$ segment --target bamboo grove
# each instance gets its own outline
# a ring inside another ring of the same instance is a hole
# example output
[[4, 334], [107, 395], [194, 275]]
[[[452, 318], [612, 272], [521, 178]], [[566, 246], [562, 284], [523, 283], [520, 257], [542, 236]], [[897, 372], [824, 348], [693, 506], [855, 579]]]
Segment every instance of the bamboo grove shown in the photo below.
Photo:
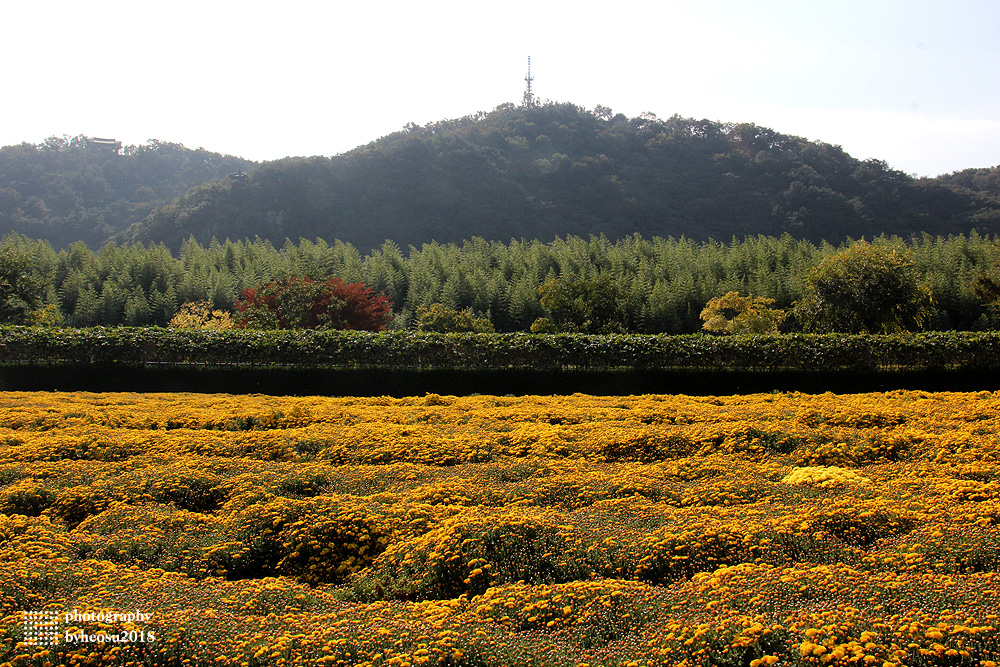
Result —
[[[95, 251], [79, 242], [57, 253], [47, 242], [8, 236], [1, 247], [30, 255], [34, 273], [43, 289], [53, 323], [71, 326], [118, 325], [166, 325], [184, 303], [208, 300], [217, 308], [232, 312], [242, 290], [284, 276], [337, 277], [348, 283], [362, 282], [392, 299], [394, 315], [392, 329], [413, 328], [418, 307], [439, 303], [490, 318], [497, 331], [526, 331], [536, 319], [545, 315], [538, 287], [559, 276], [611, 279], [619, 294], [626, 331], [637, 333], [690, 333], [700, 329], [699, 313], [710, 299], [734, 291], [774, 299], [777, 308], [786, 308], [801, 297], [807, 271], [841, 247], [784, 237], [756, 237], [724, 243], [633, 236], [614, 243], [603, 237], [565, 237], [548, 243], [521, 240], [504, 243], [473, 239], [460, 245], [431, 243], [403, 250], [390, 241], [366, 256], [348, 243], [301, 240], [278, 248], [265, 241], [213, 242], [206, 247], [190, 239], [175, 257], [164, 245], [106, 245]], [[1000, 315], [977, 299], [971, 287], [977, 276], [996, 272], [1000, 264], [1000, 251], [996, 239], [973, 234], [946, 237], [878, 238], [873, 243], [907, 249], [934, 296], [933, 313], [926, 328], [934, 330], [980, 330], [1000, 327]]]

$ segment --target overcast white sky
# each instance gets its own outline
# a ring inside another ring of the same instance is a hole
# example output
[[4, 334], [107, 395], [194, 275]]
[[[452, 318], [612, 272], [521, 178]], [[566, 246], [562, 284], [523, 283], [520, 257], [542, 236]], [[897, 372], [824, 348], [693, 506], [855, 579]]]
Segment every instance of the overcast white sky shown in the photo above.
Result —
[[765, 125], [781, 132], [841, 145], [856, 158], [881, 158], [894, 168], [922, 176], [1000, 164], [1000, 0], [675, 0], [589, 3], [540, 0], [493, 2], [430, 0], [423, 2], [173, 0], [169, 2], [4, 1], [0, 114], [0, 145], [41, 141], [50, 135], [108, 136], [136, 145], [152, 138], [262, 160], [298, 155], [335, 155], [404, 127], [462, 116], [522, 99], [527, 56], [531, 56], [535, 93], [542, 98], [592, 108], [599, 104], [633, 117], [643, 112]]

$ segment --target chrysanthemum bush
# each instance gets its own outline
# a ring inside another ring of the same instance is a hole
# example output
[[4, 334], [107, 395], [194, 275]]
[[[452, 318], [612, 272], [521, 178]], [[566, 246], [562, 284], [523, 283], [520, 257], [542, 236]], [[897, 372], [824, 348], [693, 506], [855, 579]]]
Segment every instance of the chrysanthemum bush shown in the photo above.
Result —
[[[732, 397], [645, 396], [333, 398], [166, 394], [0, 393], [0, 665], [454, 665], [661, 665], [757, 667], [768, 665], [994, 665], [1000, 652], [1000, 394], [894, 392], [851, 396], [778, 394]], [[33, 646], [24, 641], [22, 610], [140, 610], [151, 615], [155, 644]]]
[[265, 576], [285, 575], [310, 583], [341, 582], [348, 576], [371, 564], [373, 558], [384, 550], [388, 537], [382, 518], [354, 498], [340, 499], [301, 500], [278, 496], [223, 515], [225, 526], [220, 529], [218, 542], [204, 548], [205, 555], [215, 564], [215, 574], [232, 578], [257, 578]]
[[52, 505], [56, 498], [55, 492], [39, 480], [31, 478], [24, 478], [8, 485], [0, 493], [0, 514], [13, 515], [38, 516], [46, 509]]
[[460, 514], [445, 520], [437, 527], [410, 540], [397, 542], [383, 553], [357, 582], [356, 589], [366, 596], [418, 599], [452, 598], [480, 594], [492, 585], [518, 581], [541, 582], [558, 582], [589, 578], [590, 572], [582, 553], [574, 553], [574, 543], [552, 517], [541, 516], [526, 518], [517, 514], [491, 512], [473, 516]]

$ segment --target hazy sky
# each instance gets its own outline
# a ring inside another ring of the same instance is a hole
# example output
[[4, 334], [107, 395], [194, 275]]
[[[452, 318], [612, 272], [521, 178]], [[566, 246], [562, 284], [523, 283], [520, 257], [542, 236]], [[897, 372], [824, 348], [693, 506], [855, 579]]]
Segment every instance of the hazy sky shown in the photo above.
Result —
[[415, 123], [421, 124], [487, 110], [522, 98], [527, 57], [531, 55], [535, 94], [544, 99], [593, 108], [599, 104], [633, 117], [643, 112], [758, 124], [786, 133], [838, 144], [858, 159], [876, 157], [909, 174], [930, 175], [1000, 163], [1000, 0], [675, 0], [589, 3], [540, 0], [497, 2], [451, 1], [397, 2], [173, 0], [169, 2], [5, 0], [0, 54], [3, 64], [0, 145], [41, 141], [50, 135], [108, 136], [133, 145], [153, 138], [264, 161], [292, 155], [334, 155]]

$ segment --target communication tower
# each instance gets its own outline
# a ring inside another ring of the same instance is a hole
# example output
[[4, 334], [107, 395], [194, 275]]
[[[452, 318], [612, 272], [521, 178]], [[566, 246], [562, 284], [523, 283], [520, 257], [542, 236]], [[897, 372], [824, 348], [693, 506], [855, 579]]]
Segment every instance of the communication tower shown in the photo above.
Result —
[[526, 88], [523, 99], [523, 106], [528, 107], [536, 106], [536, 100], [532, 90], [532, 86], [533, 78], [531, 74], [531, 59], [529, 55], [528, 60], [528, 70], [525, 78]]

